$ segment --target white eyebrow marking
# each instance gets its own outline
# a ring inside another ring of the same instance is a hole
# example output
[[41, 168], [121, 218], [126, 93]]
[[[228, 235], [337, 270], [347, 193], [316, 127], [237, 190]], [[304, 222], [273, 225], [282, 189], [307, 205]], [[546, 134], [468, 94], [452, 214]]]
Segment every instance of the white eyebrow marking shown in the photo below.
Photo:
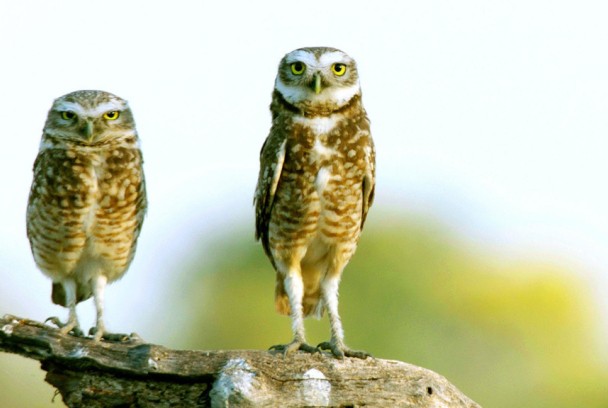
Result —
[[106, 103], [98, 105], [95, 109], [88, 111], [92, 116], [97, 116], [103, 113], [110, 111], [115, 111], [115, 110], [119, 111], [123, 110], [127, 107], [126, 104], [118, 101], [111, 101]]
[[112, 101], [101, 104], [91, 109], [85, 109], [79, 104], [72, 102], [65, 101], [57, 104], [53, 109], [59, 111], [71, 111], [81, 117], [89, 116], [94, 117], [98, 116], [106, 112], [116, 110], [121, 111], [127, 108], [127, 104], [119, 101]]
[[349, 59], [343, 52], [336, 51], [327, 53], [321, 55], [319, 62], [320, 66], [328, 66], [334, 63], [342, 63], [346, 64], [349, 63]]
[[294, 62], [302, 62], [309, 67], [317, 67], [318, 62], [314, 55], [308, 51], [304, 50], [298, 50], [289, 54], [289, 55], [286, 59], [286, 64], [290, 64]]
[[53, 110], [60, 111], [69, 111], [73, 112], [79, 116], [83, 116], [84, 111], [81, 106], [81, 105], [71, 102], [61, 102], [53, 107]]
[[347, 64], [351, 62], [351, 59], [344, 53], [340, 51], [333, 51], [322, 54], [318, 60], [315, 55], [308, 51], [304, 50], [298, 50], [289, 54], [285, 61], [288, 64], [299, 61], [311, 68], [317, 68], [326, 67], [336, 63], [342, 63]]

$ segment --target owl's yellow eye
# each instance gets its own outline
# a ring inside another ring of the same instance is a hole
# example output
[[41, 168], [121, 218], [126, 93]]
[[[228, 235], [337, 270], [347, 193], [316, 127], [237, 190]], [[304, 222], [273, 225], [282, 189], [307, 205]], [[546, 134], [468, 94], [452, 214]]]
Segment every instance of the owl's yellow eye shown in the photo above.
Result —
[[70, 111], [62, 111], [61, 114], [62, 119], [67, 120], [71, 120], [75, 118], [76, 116], [76, 114], [74, 112]]
[[116, 120], [120, 116], [120, 112], [118, 111], [111, 111], [104, 113], [103, 117], [108, 120]]
[[335, 75], [340, 76], [344, 75], [346, 71], [346, 65], [341, 63], [336, 63], [332, 65], [332, 71]]
[[304, 73], [305, 69], [305, 65], [301, 62], [295, 62], [291, 64], [291, 72], [295, 75], [301, 75]]

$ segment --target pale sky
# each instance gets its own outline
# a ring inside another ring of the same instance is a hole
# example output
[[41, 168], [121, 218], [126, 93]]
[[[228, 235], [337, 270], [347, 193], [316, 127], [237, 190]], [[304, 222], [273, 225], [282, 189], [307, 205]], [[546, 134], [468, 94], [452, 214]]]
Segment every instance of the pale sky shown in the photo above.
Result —
[[[600, 1], [351, 1], [345, 2], [147, 1], [0, 1], [0, 115], [4, 147], [0, 152], [0, 282], [1, 314], [12, 313], [37, 319], [68, 313], [50, 302], [50, 281], [35, 268], [25, 233], [25, 209], [42, 127], [53, 99], [77, 89], [104, 89], [130, 101], [143, 146], [150, 205], [134, 263], [125, 278], [107, 289], [107, 320], [111, 329], [127, 330], [134, 320], [121, 309], [150, 320], [162, 310], [162, 290], [201, 236], [212, 236], [226, 226], [245, 222], [253, 228], [252, 196], [258, 172], [258, 153], [270, 127], [269, 102], [278, 63], [285, 53], [303, 46], [331, 46], [342, 49], [358, 61], [364, 104], [370, 117], [377, 151], [377, 199], [368, 223], [379, 208], [401, 208], [415, 215], [437, 217], [466, 238], [506, 257], [531, 256], [570, 265], [594, 286], [602, 306], [608, 310], [608, 159], [608, 3]], [[92, 325], [93, 305], [79, 306], [83, 326]]]

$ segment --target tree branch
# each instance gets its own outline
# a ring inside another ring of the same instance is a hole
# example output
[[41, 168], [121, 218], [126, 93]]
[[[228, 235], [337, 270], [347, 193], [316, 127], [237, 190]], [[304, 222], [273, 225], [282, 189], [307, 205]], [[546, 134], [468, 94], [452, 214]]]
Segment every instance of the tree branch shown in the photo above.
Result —
[[252, 350], [208, 351], [174, 350], [136, 340], [118, 343], [105, 341], [96, 343], [90, 339], [61, 334], [57, 329], [31, 320], [5, 315], [0, 321], [0, 350], [21, 355], [41, 361], [42, 369], [47, 371], [46, 381], [56, 387], [68, 407], [167, 407], [171, 406], [214, 407], [238, 406], [243, 407], [274, 406], [279, 407], [324, 406], [354, 407], [358, 406], [387, 407], [479, 407], [443, 377], [429, 370], [398, 361], [375, 359], [350, 359], [338, 360], [325, 353], [312, 354], [298, 353], [285, 357], [274, 352]]

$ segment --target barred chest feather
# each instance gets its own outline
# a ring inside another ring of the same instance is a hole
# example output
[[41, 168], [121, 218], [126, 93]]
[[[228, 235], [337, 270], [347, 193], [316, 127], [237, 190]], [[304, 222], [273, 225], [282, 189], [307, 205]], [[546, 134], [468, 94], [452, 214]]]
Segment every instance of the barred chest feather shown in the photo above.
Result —
[[284, 179], [283, 191], [288, 196], [281, 207], [287, 216], [282, 218], [299, 219], [300, 233], [308, 235], [315, 232], [321, 232], [325, 240], [356, 241], [360, 232], [362, 196], [362, 181], [365, 171], [365, 146], [369, 141], [369, 131], [358, 121], [362, 118], [349, 118], [340, 113], [324, 117], [306, 117], [297, 115], [293, 116], [291, 126], [291, 136], [288, 140]]
[[110, 281], [118, 278], [125, 272], [134, 255], [134, 248], [145, 210], [146, 202], [141, 153], [135, 145], [118, 144], [101, 148], [83, 146], [56, 146], [41, 150], [35, 164], [35, 174], [28, 209], [28, 233], [34, 254], [41, 269], [50, 275], [86, 275], [102, 269]]

